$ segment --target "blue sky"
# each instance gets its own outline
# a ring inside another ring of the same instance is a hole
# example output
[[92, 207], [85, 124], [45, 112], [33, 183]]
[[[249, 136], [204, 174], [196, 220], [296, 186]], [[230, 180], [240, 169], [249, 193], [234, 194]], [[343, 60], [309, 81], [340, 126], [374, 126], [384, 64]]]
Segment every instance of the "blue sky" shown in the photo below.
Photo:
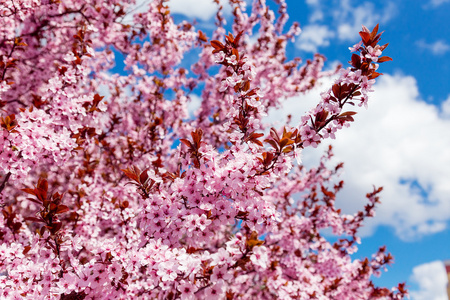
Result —
[[[355, 124], [339, 133], [333, 144], [337, 161], [344, 161], [346, 187], [339, 197], [339, 204], [347, 213], [363, 206], [365, 193], [372, 190], [372, 185], [383, 186], [382, 201], [375, 218], [368, 222], [362, 232], [362, 243], [355, 258], [369, 256], [383, 244], [394, 255], [395, 263], [375, 282], [380, 285], [390, 287], [406, 280], [413, 300], [446, 300], [445, 286], [447, 281], [442, 261], [450, 259], [450, 79], [450, 0], [424, 0], [420, 1], [394, 0], [367, 1], [341, 0], [287, 0], [290, 22], [299, 21], [303, 32], [289, 48], [289, 57], [311, 58], [316, 51], [328, 57], [327, 66], [331, 67], [338, 62], [346, 64], [350, 57], [349, 47], [359, 41], [358, 32], [363, 24], [370, 28], [380, 22], [380, 29], [385, 31], [381, 43], [390, 43], [385, 53], [394, 60], [381, 65], [381, 70], [385, 75], [378, 80], [367, 110], [357, 114]], [[211, 28], [216, 7], [210, 0], [172, 0], [169, 4], [173, 13], [177, 13], [177, 19], [196, 19], [200, 28]], [[306, 96], [287, 100], [282, 111], [270, 112], [268, 121], [278, 119], [292, 111], [298, 111], [298, 116], [315, 105], [321, 91], [326, 90], [331, 83], [331, 78]], [[306, 165], [313, 165], [321, 151], [314, 150], [303, 153], [303, 160]]]

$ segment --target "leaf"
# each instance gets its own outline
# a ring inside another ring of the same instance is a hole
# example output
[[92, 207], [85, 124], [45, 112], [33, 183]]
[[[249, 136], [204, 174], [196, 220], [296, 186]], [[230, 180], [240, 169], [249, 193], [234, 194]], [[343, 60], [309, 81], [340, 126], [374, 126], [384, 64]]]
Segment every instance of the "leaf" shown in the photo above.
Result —
[[240, 31], [236, 37], [233, 42], [233, 46], [237, 48], [239, 45], [238, 46], [241, 37], [242, 37], [244, 31]]
[[65, 205], [59, 205], [55, 213], [56, 214], [61, 214], [69, 211], [70, 210], [69, 207], [68, 207]]
[[235, 55], [236, 56], [236, 60], [239, 61], [239, 59], [240, 59], [238, 50], [235, 48], [233, 48], [232, 51], [232, 55]]
[[39, 178], [37, 186], [37, 188], [42, 190], [46, 192], [47, 192], [48, 188], [48, 183], [46, 179], [44, 178]]
[[13, 222], [12, 227], [13, 232], [18, 233], [22, 226], [22, 223], [20, 222]]
[[22, 254], [26, 255], [31, 249], [33, 247], [29, 246], [25, 246], [23, 252], [22, 250]]
[[379, 50], [383, 51], [384, 51], [384, 50], [389, 44], [390, 43], [387, 43], [379, 48], [381, 49]]
[[364, 44], [364, 45], [368, 46], [368, 42], [370, 41], [370, 34], [367, 32], [362, 31], [358, 33], [360, 34], [360, 35]]
[[26, 217], [25, 220], [34, 222], [38, 222], [45, 223], [45, 221], [41, 219], [33, 217]]
[[200, 30], [198, 30], [198, 39], [203, 42], [207, 42], [207, 36]]
[[40, 199], [29, 198], [25, 198], [28, 200], [36, 203], [40, 205], [42, 205], [42, 201], [38, 200]]
[[129, 169], [121, 169], [122, 173], [123, 171], [127, 177], [132, 180], [137, 181], [138, 181], [138, 176], [134, 173], [135, 172]]
[[329, 191], [323, 186], [322, 185], [321, 190], [324, 195], [333, 199], [335, 198], [335, 194], [333, 192]]
[[349, 112], [345, 112], [341, 114], [337, 117], [337, 119], [345, 121], [353, 122], [354, 120], [354, 118], [352, 116], [356, 114], [356, 112], [348, 111]]
[[146, 169], [140, 173], [139, 177], [139, 181], [141, 184], [145, 184], [143, 183], [147, 182], [148, 178], [149, 178], [148, 173], [149, 168]]
[[377, 62], [380, 63], [388, 61], [392, 61], [393, 59], [387, 56], [381, 56], [383, 57], [379, 57]]
[[27, 192], [25, 193], [31, 194], [35, 196], [36, 196], [36, 190], [34, 189], [28, 188], [24, 188], [26, 189], [22, 189], [22, 191]]
[[359, 55], [354, 53], [353, 53], [351, 57], [351, 65], [356, 68], [359, 68], [361, 64], [361, 59]]
[[383, 73], [373, 72], [368, 76], [368, 79], [374, 79], [380, 76], [381, 75], [383, 75]]
[[293, 147], [289, 146], [287, 147], [286, 147], [281, 151], [284, 153], [290, 153], [292, 151]]
[[265, 142], [269, 143], [274, 149], [278, 151], [279, 149], [278, 143], [271, 139], [265, 139]]
[[250, 141], [260, 146], [263, 146], [262, 142], [257, 139], [261, 137], [265, 135], [263, 133], [259, 133], [253, 132], [253, 133], [249, 135], [249, 137], [245, 140]]
[[340, 95], [341, 93], [341, 89], [339, 84], [334, 84], [332, 87], [333, 94], [334, 94], [337, 99], [341, 99]]
[[280, 140], [280, 138], [275, 128], [272, 127], [270, 130], [270, 136], [278, 143]]
[[59, 223], [54, 223], [52, 227], [50, 228], [49, 228], [52, 234], [55, 234], [60, 230], [62, 226], [62, 222], [57, 222]]
[[379, 26], [379, 24], [377, 24], [373, 29], [370, 35], [370, 38], [373, 40], [376, 36], [378, 32]]
[[229, 32], [228, 36], [225, 37], [226, 41], [230, 44], [233, 44], [234, 40], [234, 37], [231, 32], [230, 34]]
[[212, 40], [211, 42], [211, 46], [216, 50], [220, 51], [225, 47], [220, 41], [216, 40]]
[[189, 140], [185, 139], [180, 139], [180, 142], [184, 144], [188, 147], [191, 148], [192, 146], [191, 142]]
[[289, 145], [295, 143], [291, 140], [287, 138], [282, 138], [279, 143], [280, 149], [282, 149], [287, 145]]
[[43, 226], [41, 227], [39, 232], [41, 236], [43, 236], [45, 232], [45, 229], [47, 229], [46, 226]]
[[356, 112], [352, 111], [348, 111], [346, 112], [345, 112], [339, 115], [339, 117], [342, 116], [351, 116], [357, 114]]
[[194, 144], [198, 149], [200, 146], [201, 140], [203, 133], [202, 129], [200, 128], [195, 130], [191, 133], [191, 134]]

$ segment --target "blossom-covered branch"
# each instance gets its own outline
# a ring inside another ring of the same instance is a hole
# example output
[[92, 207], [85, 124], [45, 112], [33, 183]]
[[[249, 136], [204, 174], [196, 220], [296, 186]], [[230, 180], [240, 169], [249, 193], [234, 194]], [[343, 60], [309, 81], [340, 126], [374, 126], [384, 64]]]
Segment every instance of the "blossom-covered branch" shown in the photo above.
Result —
[[[392, 257], [382, 246], [372, 258], [356, 260], [349, 256], [358, 250], [358, 230], [366, 219], [374, 215], [381, 188], [369, 192], [365, 209], [352, 215], [344, 214], [335, 206], [335, 200], [344, 183], [336, 180], [343, 165], [328, 168], [332, 152], [331, 147], [317, 167], [308, 169], [294, 162], [303, 148], [315, 146], [354, 120], [350, 105], [366, 105], [380, 63], [391, 59], [381, 54], [387, 46], [379, 46], [378, 25], [371, 31], [364, 27], [360, 33], [362, 41], [352, 48], [351, 67], [334, 72], [322, 71], [325, 58], [318, 54], [303, 64], [299, 58], [289, 59], [285, 47], [301, 32], [298, 24], [285, 28], [288, 17], [285, 0], [277, 0], [278, 13], [273, 12], [264, 0], [256, 0], [249, 9], [245, 0], [229, 0], [233, 15], [227, 19], [218, 5], [215, 30], [199, 30], [189, 21], [175, 22], [165, 0], [152, 0], [144, 10], [136, 12], [131, 1], [114, 0], [62, 1], [7, 0], [0, 4], [0, 145], [0, 298], [9, 299], [398, 299], [408, 295], [402, 284], [390, 289], [375, 286], [371, 279], [392, 262]], [[267, 128], [262, 120], [270, 108], [279, 108], [285, 98], [308, 93], [320, 79], [339, 73], [335, 83], [318, 100], [317, 106], [304, 116], [297, 127]], [[341, 238], [332, 243], [323, 236], [324, 229], [330, 229]]]

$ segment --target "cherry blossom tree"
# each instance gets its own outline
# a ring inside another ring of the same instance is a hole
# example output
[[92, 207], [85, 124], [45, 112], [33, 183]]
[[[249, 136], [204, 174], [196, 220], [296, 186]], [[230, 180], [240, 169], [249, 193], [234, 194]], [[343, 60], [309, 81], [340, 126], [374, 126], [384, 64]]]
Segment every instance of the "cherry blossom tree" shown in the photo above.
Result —
[[[352, 122], [358, 106], [366, 106], [380, 64], [392, 59], [381, 54], [388, 45], [381, 46], [377, 25], [372, 31], [363, 26], [359, 43], [352, 47], [350, 67], [323, 71], [324, 57], [317, 54], [313, 60], [287, 59], [286, 46], [301, 32], [298, 24], [285, 28], [288, 17], [284, 0], [277, 0], [278, 12], [273, 12], [263, 0], [256, 0], [250, 9], [243, 0], [231, 0], [232, 24], [227, 26], [219, 1], [214, 32], [202, 32], [186, 21], [176, 24], [164, 0], [151, 1], [144, 12], [134, 13], [134, 0], [4, 0], [0, 5], [0, 101], [1, 115], [0, 194], [0, 299], [400, 299], [407, 295], [403, 283], [393, 288], [376, 287], [372, 281], [393, 259], [383, 246], [372, 257], [360, 260], [350, 256], [358, 250], [358, 230], [366, 218], [373, 216], [381, 188], [368, 192], [365, 209], [353, 215], [343, 214], [335, 205], [336, 194], [345, 184], [337, 178], [342, 164], [330, 168], [331, 146], [316, 168], [306, 169], [299, 160], [303, 148], [315, 147]], [[297, 124], [274, 128], [262, 121], [270, 108], [280, 108], [285, 98], [301, 95], [311, 90], [320, 79], [328, 76], [337, 76], [335, 83], [322, 93], [316, 104]], [[324, 233], [328, 229], [339, 238], [331, 243]], [[200, 97], [200, 106], [192, 115], [189, 110]]]

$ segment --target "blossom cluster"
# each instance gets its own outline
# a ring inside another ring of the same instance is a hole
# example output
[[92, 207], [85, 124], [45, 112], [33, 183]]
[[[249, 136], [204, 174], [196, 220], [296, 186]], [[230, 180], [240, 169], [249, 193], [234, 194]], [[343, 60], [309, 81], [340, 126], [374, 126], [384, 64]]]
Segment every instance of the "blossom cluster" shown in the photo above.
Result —
[[[132, 1], [114, 0], [63, 1], [7, 0], [0, 4], [0, 96], [1, 119], [0, 138], [0, 299], [397, 299], [407, 296], [403, 283], [390, 289], [375, 286], [371, 279], [393, 261], [384, 246], [371, 258], [360, 260], [351, 257], [358, 249], [358, 230], [366, 219], [374, 215], [381, 188], [368, 193], [365, 209], [353, 215], [342, 214], [335, 205], [336, 195], [345, 184], [336, 180], [342, 166], [329, 167], [332, 149], [325, 153], [318, 166], [308, 170], [294, 160], [305, 147], [315, 146], [352, 121], [355, 112], [345, 110], [349, 104], [366, 105], [380, 64], [391, 59], [381, 54], [387, 46], [379, 46], [378, 26], [371, 31], [364, 27], [360, 33], [362, 41], [354, 46], [350, 68], [339, 70], [339, 78], [296, 127], [270, 128], [262, 120], [270, 108], [279, 108], [285, 98], [309, 92], [320, 78], [336, 74], [322, 70], [325, 57], [318, 55], [302, 64], [300, 59], [288, 60], [285, 47], [301, 32], [298, 23], [284, 30], [288, 16], [285, 1], [278, 0], [278, 14], [272, 11], [266, 1], [256, 0], [249, 11], [245, 0], [230, 0], [233, 14], [231, 26], [227, 26], [219, 5], [216, 17], [216, 30], [204, 33], [185, 20], [176, 24], [165, 0], [150, 1], [145, 11], [135, 12]], [[337, 242], [329, 242], [323, 232], [328, 229], [341, 237]], [[199, 53], [198, 60], [187, 67], [185, 59]], [[201, 101], [199, 109], [191, 113], [192, 102], [199, 97]]]

